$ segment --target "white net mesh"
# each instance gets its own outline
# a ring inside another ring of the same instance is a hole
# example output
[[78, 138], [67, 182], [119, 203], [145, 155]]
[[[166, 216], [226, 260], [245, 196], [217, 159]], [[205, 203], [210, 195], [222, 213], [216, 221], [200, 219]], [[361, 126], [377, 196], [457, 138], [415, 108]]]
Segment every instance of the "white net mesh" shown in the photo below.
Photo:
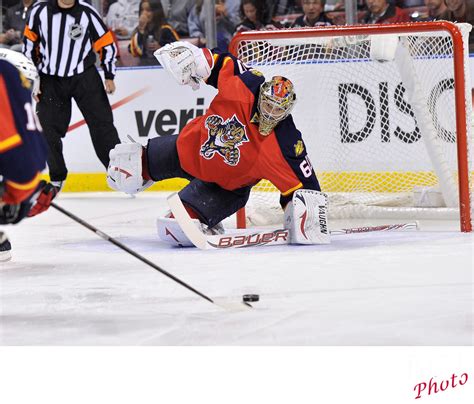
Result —
[[[366, 35], [343, 35], [335, 28], [329, 36], [320, 37], [317, 32], [328, 32], [314, 29], [314, 37], [306, 38], [308, 30], [291, 30], [291, 38], [279, 39], [270, 31], [267, 38], [255, 40], [244, 36], [237, 46], [237, 55], [246, 64], [263, 72], [266, 76], [283, 75], [293, 81], [297, 97], [297, 104], [293, 112], [295, 123], [302, 133], [312, 162], [323, 191], [330, 194], [330, 211], [332, 217], [352, 217], [406, 215], [410, 216], [425, 215], [439, 217], [444, 212], [449, 218], [459, 214], [457, 130], [456, 124], [459, 119], [455, 106], [455, 86], [461, 85], [454, 80], [453, 43], [450, 33], [446, 31], [407, 33], [401, 24], [399, 34], [384, 35], [380, 28]], [[267, 181], [263, 181], [254, 188], [247, 209], [247, 220], [255, 225], [281, 221], [281, 211], [278, 206], [279, 192]], [[471, 89], [468, 75], [464, 86], [460, 89], [467, 118], [463, 124], [467, 127], [469, 171], [472, 179], [472, 166]], [[466, 40], [470, 29], [468, 24], [459, 24]], [[460, 62], [468, 63], [467, 55]], [[469, 188], [472, 195], [473, 185], [471, 180]]]

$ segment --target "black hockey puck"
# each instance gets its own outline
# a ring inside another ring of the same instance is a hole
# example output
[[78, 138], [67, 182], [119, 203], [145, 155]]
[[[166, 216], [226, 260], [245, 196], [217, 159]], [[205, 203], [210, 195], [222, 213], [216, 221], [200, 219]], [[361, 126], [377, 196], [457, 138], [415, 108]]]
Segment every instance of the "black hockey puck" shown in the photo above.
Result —
[[259, 295], [257, 294], [246, 294], [242, 296], [243, 302], [258, 302], [259, 300]]

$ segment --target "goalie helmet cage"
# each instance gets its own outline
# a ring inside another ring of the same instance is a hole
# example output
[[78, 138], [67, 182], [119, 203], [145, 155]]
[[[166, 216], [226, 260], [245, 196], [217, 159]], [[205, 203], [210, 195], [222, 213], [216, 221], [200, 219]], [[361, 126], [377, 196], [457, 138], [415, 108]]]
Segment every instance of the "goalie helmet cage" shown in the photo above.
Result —
[[[293, 81], [298, 102], [292, 114], [296, 125], [301, 132], [315, 171], [323, 191], [329, 193], [329, 214], [331, 218], [442, 219], [459, 219], [461, 231], [472, 232], [474, 171], [471, 88], [469, 70], [468, 37], [472, 26], [442, 21], [417, 23], [289, 29], [272, 31], [250, 31], [236, 35], [230, 45], [230, 51], [248, 67], [261, 71], [268, 79], [274, 75], [283, 75]], [[279, 192], [269, 181], [263, 180], [252, 189], [249, 202], [237, 215], [237, 226], [281, 224], [283, 215], [279, 203]], [[295, 157], [303, 152], [302, 144], [294, 144]]]

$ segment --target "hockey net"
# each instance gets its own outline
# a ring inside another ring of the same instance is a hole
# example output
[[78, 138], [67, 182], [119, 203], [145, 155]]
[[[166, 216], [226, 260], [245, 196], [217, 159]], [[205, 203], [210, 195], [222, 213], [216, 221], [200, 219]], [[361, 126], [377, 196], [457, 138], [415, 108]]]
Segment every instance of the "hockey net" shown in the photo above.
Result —
[[[331, 27], [243, 33], [236, 36], [231, 44], [231, 51], [248, 66], [262, 71], [267, 78], [273, 75], [283, 75], [293, 81], [297, 95], [297, 102], [293, 115], [297, 127], [302, 133], [308, 153], [323, 191], [329, 194], [329, 210], [331, 218], [405, 218], [460, 219], [461, 231], [472, 231], [474, 174], [471, 85], [469, 74], [468, 36], [471, 29], [469, 24], [443, 22], [343, 27]], [[246, 208], [246, 225], [264, 225], [282, 222], [283, 213], [279, 205], [279, 192], [270, 182], [263, 180], [253, 190]], [[244, 228], [241, 213], [239, 226]], [[301, 152], [295, 144], [295, 153]]]

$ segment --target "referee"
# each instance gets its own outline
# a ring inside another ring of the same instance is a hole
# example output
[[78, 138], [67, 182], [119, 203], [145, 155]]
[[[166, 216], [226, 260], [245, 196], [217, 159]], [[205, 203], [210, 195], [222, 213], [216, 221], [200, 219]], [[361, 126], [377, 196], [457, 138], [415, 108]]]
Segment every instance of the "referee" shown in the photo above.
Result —
[[[37, 109], [39, 119], [49, 147], [48, 165], [51, 182], [44, 187], [29, 215], [34, 216], [48, 209], [52, 200], [61, 189], [67, 176], [67, 169], [63, 154], [62, 140], [66, 135], [71, 117], [71, 100], [75, 100], [88, 126], [95, 152], [106, 169], [109, 162], [109, 151], [120, 142], [113, 120], [112, 110], [106, 93], [111, 94], [115, 91], [114, 79], [116, 55], [117, 51], [112, 35], [95, 9], [83, 0], [50, 0], [37, 2], [32, 9], [24, 31], [23, 53], [36, 64], [41, 80]], [[105, 88], [95, 67], [96, 53], [98, 53], [105, 78]]]

